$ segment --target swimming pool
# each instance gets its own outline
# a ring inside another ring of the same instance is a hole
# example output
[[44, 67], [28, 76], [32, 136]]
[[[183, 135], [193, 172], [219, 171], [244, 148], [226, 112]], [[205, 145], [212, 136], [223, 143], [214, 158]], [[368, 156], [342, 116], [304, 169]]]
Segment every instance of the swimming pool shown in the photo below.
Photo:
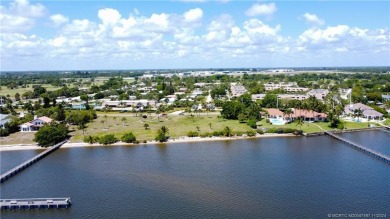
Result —
[[286, 124], [286, 121], [281, 118], [272, 118], [268, 120], [274, 125], [282, 125]]

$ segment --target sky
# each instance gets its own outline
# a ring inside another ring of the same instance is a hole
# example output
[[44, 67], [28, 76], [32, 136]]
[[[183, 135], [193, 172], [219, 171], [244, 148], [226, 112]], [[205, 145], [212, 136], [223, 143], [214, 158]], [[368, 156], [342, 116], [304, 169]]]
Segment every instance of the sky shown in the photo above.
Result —
[[390, 66], [390, 1], [331, 1], [327, 0], [297, 1], [180, 0], [148, 1], [121, 0], [117, 1], [70, 0], [66, 1], [48, 0], [43, 1], [23, 0], [1, 0], [0, 5], [0, 21], [1, 71], [57, 70], [149, 69], [208, 68], [253, 68], [355, 66]]

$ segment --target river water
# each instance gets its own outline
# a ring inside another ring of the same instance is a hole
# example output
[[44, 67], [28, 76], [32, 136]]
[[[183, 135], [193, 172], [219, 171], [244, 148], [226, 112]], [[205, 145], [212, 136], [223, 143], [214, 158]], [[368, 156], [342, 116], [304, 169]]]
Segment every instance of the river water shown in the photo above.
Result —
[[[71, 197], [73, 205], [70, 209], [30, 210], [1, 211], [1, 218], [327, 218], [329, 214], [359, 213], [370, 214], [385, 213], [390, 217], [390, 165], [369, 156], [327, 136], [318, 137], [300, 137], [266, 138], [242, 140], [192, 143], [180, 143], [165, 145], [131, 146], [60, 149], [7, 181], [1, 185], [1, 198], [30, 198]], [[40, 151], [10, 151], [1, 153], [1, 173], [6, 171], [20, 161], [35, 154]], [[389, 138], [389, 133], [379, 131], [369, 132], [371, 140], [367, 141], [367, 132], [349, 133], [344, 136], [357, 140], [363, 139], [372, 145], [381, 145], [382, 152], [388, 151], [389, 141], [375, 144], [376, 139]]]

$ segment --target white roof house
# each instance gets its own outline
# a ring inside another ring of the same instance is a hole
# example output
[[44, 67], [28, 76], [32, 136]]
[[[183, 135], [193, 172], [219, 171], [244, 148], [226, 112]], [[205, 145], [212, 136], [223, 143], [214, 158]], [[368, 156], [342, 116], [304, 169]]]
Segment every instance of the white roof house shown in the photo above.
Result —
[[364, 118], [369, 119], [381, 119], [383, 118], [383, 114], [379, 112], [368, 106], [361, 103], [355, 103], [353, 104], [352, 104], [345, 106], [344, 110], [344, 114], [348, 115], [349, 114], [354, 114], [356, 110], [360, 109], [362, 112]]
[[45, 116], [37, 118], [37, 116], [35, 116], [34, 120], [33, 120], [29, 122], [23, 123], [25, 124], [20, 125], [21, 132], [25, 132], [38, 131], [39, 129], [40, 128], [46, 124], [50, 123], [54, 120], [50, 118]]

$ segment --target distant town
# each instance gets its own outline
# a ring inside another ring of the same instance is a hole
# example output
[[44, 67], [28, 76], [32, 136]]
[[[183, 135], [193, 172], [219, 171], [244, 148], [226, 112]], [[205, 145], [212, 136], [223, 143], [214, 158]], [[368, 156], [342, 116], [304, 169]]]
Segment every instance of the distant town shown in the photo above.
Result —
[[[389, 125], [390, 99], [390, 67], [363, 67], [361, 68], [321, 68], [233, 69], [170, 70], [102, 71], [18, 72], [2, 72], [1, 77], [0, 121], [2, 144], [6, 145], [21, 144], [37, 144], [43, 146], [50, 146], [70, 136], [72, 142], [111, 144], [120, 141], [127, 143], [163, 142], [182, 138], [245, 137], [252, 137], [270, 134], [292, 134], [299, 135], [331, 130], [357, 129]], [[43, 136], [51, 136], [50, 139], [40, 139], [39, 133], [43, 129], [48, 129]], [[50, 135], [55, 132], [62, 133], [60, 137]], [[59, 129], [63, 132], [54, 131]]]

